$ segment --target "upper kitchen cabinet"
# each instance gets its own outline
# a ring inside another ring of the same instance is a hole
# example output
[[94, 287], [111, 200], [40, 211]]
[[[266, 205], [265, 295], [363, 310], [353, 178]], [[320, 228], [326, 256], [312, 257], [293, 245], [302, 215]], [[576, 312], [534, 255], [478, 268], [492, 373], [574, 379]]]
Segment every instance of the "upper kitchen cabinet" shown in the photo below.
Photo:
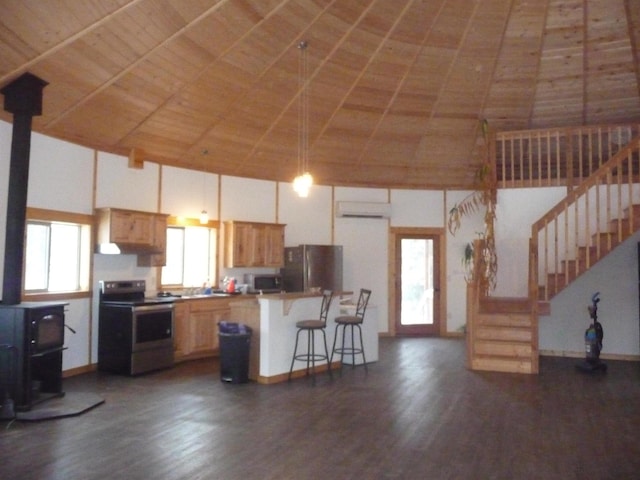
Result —
[[229, 221], [224, 223], [225, 251], [225, 268], [244, 267], [269, 267], [278, 268], [284, 265], [284, 231], [285, 225], [279, 224], [248, 222]]
[[166, 265], [166, 249], [167, 227], [167, 215], [161, 214], [153, 214], [153, 230], [152, 249], [159, 253], [143, 254], [138, 255], [137, 265], [141, 267], [145, 266], [149, 267], [154, 266], [162, 266]]
[[96, 209], [97, 239], [97, 253], [131, 253], [149, 255], [155, 254], [163, 256], [165, 251], [167, 219], [168, 215], [164, 214], [109, 208]]
[[269, 267], [279, 267], [284, 266], [284, 225], [279, 225], [267, 224], [264, 229], [264, 251], [265, 265]]

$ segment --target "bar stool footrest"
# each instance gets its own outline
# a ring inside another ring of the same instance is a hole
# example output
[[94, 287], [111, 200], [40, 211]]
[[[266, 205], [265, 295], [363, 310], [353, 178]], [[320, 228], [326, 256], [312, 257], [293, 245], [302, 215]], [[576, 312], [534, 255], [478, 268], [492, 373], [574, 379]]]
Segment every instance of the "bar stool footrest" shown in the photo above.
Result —
[[363, 353], [363, 349], [359, 348], [343, 347], [345, 348], [338, 348], [334, 349], [334, 352], [338, 354], [349, 355], [357, 354], [361, 354]]
[[299, 354], [295, 356], [294, 355], [294, 360], [302, 361], [306, 361], [308, 360], [310, 361], [329, 360], [327, 356], [319, 354]]

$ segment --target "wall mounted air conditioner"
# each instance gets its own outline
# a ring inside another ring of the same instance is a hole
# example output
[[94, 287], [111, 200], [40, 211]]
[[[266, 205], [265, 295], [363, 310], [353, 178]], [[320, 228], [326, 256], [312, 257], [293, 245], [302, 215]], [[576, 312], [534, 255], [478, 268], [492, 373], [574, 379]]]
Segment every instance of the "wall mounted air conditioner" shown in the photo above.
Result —
[[338, 201], [335, 208], [336, 217], [369, 218], [389, 218], [391, 211], [391, 207], [390, 203], [374, 202]]

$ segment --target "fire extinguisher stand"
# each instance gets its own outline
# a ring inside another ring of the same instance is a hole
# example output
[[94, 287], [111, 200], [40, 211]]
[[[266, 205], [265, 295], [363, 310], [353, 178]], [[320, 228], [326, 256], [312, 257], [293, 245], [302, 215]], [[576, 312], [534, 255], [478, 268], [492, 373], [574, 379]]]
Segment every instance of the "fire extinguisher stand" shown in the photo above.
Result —
[[597, 317], [598, 304], [600, 300], [598, 291], [591, 297], [592, 303], [588, 309], [592, 321], [585, 333], [585, 354], [586, 356], [585, 361], [576, 366], [580, 370], [589, 373], [599, 371], [606, 372], [608, 366], [600, 360], [600, 353], [602, 349], [603, 333], [603, 328]]

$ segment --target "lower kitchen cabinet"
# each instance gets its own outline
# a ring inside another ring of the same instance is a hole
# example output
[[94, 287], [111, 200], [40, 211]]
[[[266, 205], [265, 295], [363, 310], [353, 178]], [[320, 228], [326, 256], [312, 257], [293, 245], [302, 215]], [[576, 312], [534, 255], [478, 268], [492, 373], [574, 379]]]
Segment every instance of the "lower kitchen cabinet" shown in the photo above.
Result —
[[189, 302], [178, 302], [174, 304], [174, 361], [180, 361], [185, 355], [189, 348]]
[[209, 298], [187, 299], [175, 304], [178, 308], [175, 313], [175, 330], [174, 334], [175, 360], [178, 361], [217, 355], [218, 351], [218, 322], [229, 319], [230, 311], [229, 298]]

